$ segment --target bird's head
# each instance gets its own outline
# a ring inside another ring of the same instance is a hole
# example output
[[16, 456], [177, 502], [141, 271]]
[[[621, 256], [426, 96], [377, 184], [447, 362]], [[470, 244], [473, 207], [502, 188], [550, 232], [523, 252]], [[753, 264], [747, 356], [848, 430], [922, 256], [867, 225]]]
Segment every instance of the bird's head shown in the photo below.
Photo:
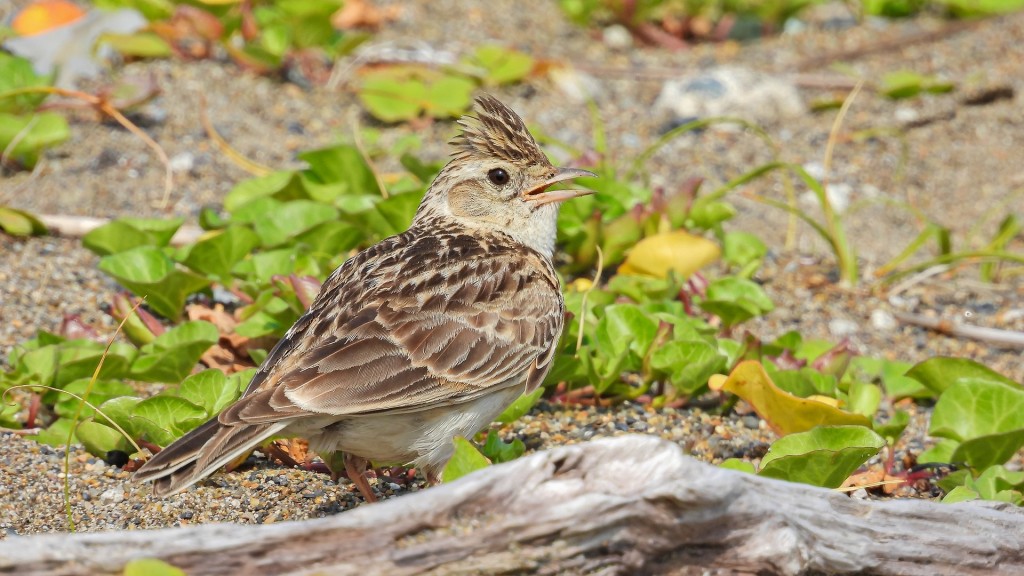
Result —
[[464, 116], [459, 122], [463, 130], [451, 143], [455, 148], [452, 159], [432, 183], [419, 208], [414, 223], [424, 223], [437, 218], [451, 219], [467, 228], [502, 232], [550, 257], [554, 248], [558, 207], [562, 201], [592, 193], [588, 190], [547, 190], [554, 184], [579, 177], [596, 175], [588, 171], [574, 168], [558, 168], [551, 164], [516, 113], [496, 99], [487, 94], [475, 99], [475, 116]]

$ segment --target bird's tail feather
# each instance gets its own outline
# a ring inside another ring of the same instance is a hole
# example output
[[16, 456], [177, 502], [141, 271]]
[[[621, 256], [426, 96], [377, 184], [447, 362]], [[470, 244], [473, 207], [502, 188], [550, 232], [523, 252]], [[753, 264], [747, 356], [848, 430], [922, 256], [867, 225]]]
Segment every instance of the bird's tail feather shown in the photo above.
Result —
[[224, 425], [214, 418], [193, 430], [155, 455], [134, 474], [133, 481], [137, 482], [154, 481], [153, 494], [157, 496], [169, 496], [187, 488], [283, 429], [288, 424], [281, 422], [252, 425]]

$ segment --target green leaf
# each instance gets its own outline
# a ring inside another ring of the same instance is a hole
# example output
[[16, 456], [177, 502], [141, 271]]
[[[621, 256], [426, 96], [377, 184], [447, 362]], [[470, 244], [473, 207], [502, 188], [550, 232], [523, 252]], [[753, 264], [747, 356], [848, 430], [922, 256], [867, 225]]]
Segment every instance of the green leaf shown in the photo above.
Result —
[[523, 394], [510, 405], [497, 417], [496, 421], [505, 424], [515, 422], [530, 411], [543, 394], [544, 388], [541, 387], [528, 394]]
[[371, 75], [364, 80], [359, 90], [358, 95], [364, 106], [374, 117], [385, 122], [395, 122], [411, 120], [418, 117], [423, 109], [422, 104], [427, 98], [427, 87], [421, 80], [403, 80], [375, 75]]
[[973, 467], [979, 469], [1006, 462], [1024, 445], [1024, 390], [999, 382], [965, 377], [946, 389], [936, 404], [931, 418], [930, 435], [961, 442], [951, 456], [953, 461], [966, 461]]
[[723, 241], [723, 259], [728, 263], [738, 267], [745, 267], [752, 263], [760, 262], [767, 253], [768, 248], [756, 235], [746, 232], [727, 232]]
[[980, 495], [976, 491], [964, 486], [958, 486], [946, 494], [941, 501], [943, 503], [950, 504], [975, 500], [979, 499]]
[[851, 360], [851, 365], [863, 373], [867, 374], [871, 377], [880, 379], [887, 395], [892, 399], [911, 398], [930, 398], [935, 396], [934, 392], [923, 385], [917, 380], [906, 375], [911, 368], [910, 363], [863, 357], [856, 357]]
[[125, 430], [132, 437], [137, 438], [141, 435], [140, 431], [132, 420], [134, 414], [135, 408], [143, 399], [131, 396], [120, 396], [106, 401], [99, 405], [99, 413], [95, 415], [93, 419], [98, 423], [105, 425], [111, 425], [111, 421], [115, 422]]
[[373, 237], [381, 238], [401, 233], [408, 228], [422, 198], [419, 194], [407, 193], [405, 194], [395, 195], [374, 204], [372, 208], [358, 216], [367, 234]]
[[140, 58], [163, 58], [172, 56], [173, 52], [169, 44], [157, 34], [143, 31], [132, 34], [121, 34], [105, 33], [99, 37], [98, 42], [109, 46], [122, 55]]
[[50, 78], [36, 74], [29, 60], [0, 51], [0, 113], [11, 114], [29, 114], [35, 111], [41, 102], [47, 98], [48, 94], [44, 92], [31, 92], [19, 94], [15, 96], [4, 96], [5, 93], [21, 89], [50, 86]]
[[525, 78], [532, 71], [534, 64], [533, 59], [528, 55], [513, 49], [508, 49], [497, 45], [490, 44], [479, 47], [468, 60], [469, 65], [481, 68], [483, 82], [487, 85], [494, 86], [516, 82]]
[[211, 323], [204, 321], [189, 321], [174, 327], [159, 336], [152, 342], [142, 347], [139, 356], [132, 365], [131, 374], [134, 379], [149, 382], [180, 382], [193, 370], [202, 354], [220, 339], [218, 329]]
[[769, 364], [768, 372], [776, 386], [780, 389], [802, 398], [806, 398], [816, 395], [835, 397], [837, 382], [835, 377], [823, 374], [815, 369], [808, 367], [792, 370], [778, 370]]
[[356, 227], [348, 223], [340, 221], [327, 221], [296, 237], [296, 242], [307, 246], [312, 253], [328, 255], [332, 257], [343, 254], [356, 247], [366, 239], [365, 234]]
[[262, 177], [244, 180], [235, 186], [224, 199], [224, 208], [229, 212], [233, 213], [255, 200], [262, 198], [272, 198], [283, 201], [302, 197], [301, 188], [298, 182], [299, 178], [295, 171], [278, 171]]
[[130, 445], [124, 437], [116, 429], [89, 419], [80, 422], [76, 430], [76, 436], [90, 454], [106, 459], [108, 452], [116, 450], [128, 451]]
[[693, 394], [708, 384], [710, 377], [727, 369], [725, 356], [721, 354], [716, 346], [702, 340], [691, 340], [689, 341], [671, 341], [654, 350], [650, 359], [651, 367], [667, 375], [671, 384], [682, 394]]
[[[53, 380], [49, 384], [61, 388], [74, 380], [92, 377], [104, 353], [104, 345], [88, 340], [70, 340], [54, 346], [55, 356], [51, 356], [48, 347], [27, 353], [24, 358], [33, 371], [41, 375], [53, 374]], [[104, 359], [98, 377], [102, 379], [119, 379], [127, 376], [129, 367], [136, 355], [134, 347], [121, 343], [114, 343]], [[42, 366], [48, 362], [53, 362], [52, 368]], [[44, 380], [41, 384], [47, 384]]]
[[973, 485], [983, 499], [996, 500], [999, 494], [1008, 490], [1019, 490], [1024, 488], [1024, 471], [1010, 470], [1000, 465], [996, 465], [987, 468], [973, 481]]
[[[135, 390], [129, 385], [117, 380], [96, 380], [91, 387], [87, 400], [94, 406], [98, 406], [110, 399], [133, 394]], [[67, 394], [61, 394], [54, 407], [55, 412], [62, 417], [74, 417], [79, 410], [80, 400]], [[69, 383], [62, 388], [66, 391], [84, 397], [91, 378], [80, 378]], [[86, 405], [82, 404], [79, 419], [83, 420], [94, 415], [94, 410]]]
[[959, 18], [963, 18], [987, 16], [1002, 14], [1024, 9], [1024, 0], [938, 0], [937, 4], [947, 6], [952, 15]]
[[724, 277], [710, 283], [707, 289], [707, 298], [700, 303], [700, 307], [706, 311], [720, 317], [725, 325], [729, 327], [734, 326], [756, 316], [762, 315], [774, 309], [773, 303], [760, 285], [746, 279], [734, 277]]
[[0, 205], [0, 230], [12, 236], [22, 236], [41, 235], [47, 233], [47, 227], [33, 215], [28, 212], [5, 206]]
[[850, 384], [848, 395], [848, 402], [847, 409], [851, 412], [861, 414], [867, 417], [873, 417], [878, 410], [881, 403], [882, 395], [881, 389], [877, 386], [873, 384], [855, 381]]
[[968, 381], [981, 381], [1005, 384], [1012, 388], [1021, 389], [1020, 385], [989, 368], [972, 360], [963, 358], [941, 357], [934, 357], [919, 363], [906, 372], [906, 376], [912, 378], [934, 392], [936, 396], [940, 395], [953, 385], [959, 382]]
[[187, 576], [186, 572], [172, 565], [160, 560], [152, 558], [133, 559], [124, 565], [123, 576]]
[[213, 417], [239, 397], [240, 392], [236, 383], [229, 380], [227, 376], [219, 370], [209, 369], [187, 377], [181, 384], [178, 391], [179, 396], [206, 410], [207, 417]]
[[948, 388], [936, 404], [931, 420], [930, 433], [935, 436], [962, 441], [989, 434], [1002, 433], [1024, 428], [1024, 390], [1011, 388], [999, 383], [964, 379]]
[[210, 233], [191, 246], [184, 249], [179, 255], [179, 260], [191, 269], [204, 274], [217, 277], [225, 281], [229, 279], [231, 270], [235, 264], [241, 260], [260, 244], [259, 237], [247, 227], [241, 226], [230, 226], [222, 230]]
[[133, 424], [146, 436], [149, 441], [161, 446], [167, 446], [190, 430], [198, 426], [206, 421], [206, 410], [180, 397], [164, 395], [160, 395], [141, 401], [134, 407]]
[[521, 456], [525, 451], [525, 446], [521, 439], [515, 437], [511, 443], [504, 443], [495, 430], [489, 430], [485, 443], [482, 449], [482, 454], [492, 462], [496, 464], [511, 461]]
[[736, 209], [729, 203], [718, 201], [709, 201], [704, 196], [695, 201], [689, 213], [690, 227], [700, 230], [711, 230], [723, 222], [732, 218], [736, 215]]
[[646, 314], [635, 305], [629, 304], [615, 304], [606, 308], [595, 333], [598, 350], [603, 354], [613, 358], [621, 357], [629, 353], [633, 360], [634, 367], [639, 369], [639, 361], [645, 357], [657, 333], [658, 323]]
[[304, 172], [313, 183], [334, 185], [330, 189], [334, 194], [327, 196], [321, 196], [311, 189], [311, 197], [315, 200], [329, 204], [339, 195], [366, 193], [379, 194], [378, 185], [374, 173], [357, 147], [350, 145], [337, 145], [332, 147], [307, 151], [299, 154], [298, 158], [309, 164], [309, 170]]
[[51, 112], [43, 112], [22, 116], [0, 112], [0, 150], [4, 151], [6, 159], [15, 161], [31, 169], [36, 164], [39, 154], [43, 149], [54, 146], [66, 140], [69, 136], [69, 129], [66, 119], [61, 115]]
[[132, 8], [137, 10], [143, 14], [150, 22], [170, 19], [175, 9], [175, 4], [173, 0], [94, 0], [93, 4], [98, 8], [112, 10], [122, 8]]
[[923, 92], [936, 93], [942, 93], [952, 91], [954, 87], [953, 83], [941, 80], [934, 76], [926, 76], [910, 71], [897, 71], [883, 75], [880, 85], [880, 92], [890, 98], [895, 99], [901, 99], [915, 96]]
[[253, 221], [254, 229], [263, 247], [272, 247], [279, 246], [295, 236], [313, 228], [324, 222], [337, 219], [339, 213], [335, 207], [308, 200], [294, 200], [280, 205], [276, 210], [262, 214]]
[[[70, 418], [59, 418], [46, 428], [33, 435], [25, 436], [25, 438], [36, 441], [43, 444], [58, 447], [64, 446], [67, 442], [71, 430], [72, 422]], [[71, 439], [72, 442], [78, 442], [77, 437], [72, 434]]]
[[737, 458], [728, 458], [719, 465], [721, 468], [739, 471], [746, 473], [755, 474], [756, 470], [753, 463]]
[[964, 441], [957, 446], [950, 457], [950, 461], [954, 463], [966, 462], [973, 468], [977, 470], [983, 470], [994, 465], [1006, 463], [1024, 446], [1024, 428], [1006, 432], [990, 434]]
[[779, 439], [769, 449], [768, 453], [762, 458], [760, 474], [764, 476], [830, 488], [837, 488], [855, 471], [885, 445], [885, 440], [869, 429], [861, 426], [826, 426], [812, 429], [806, 432], [792, 434]]
[[446, 483], [451, 482], [474, 471], [484, 468], [490, 465], [490, 461], [469, 441], [462, 437], [455, 437], [453, 440], [455, 447], [454, 453], [452, 457], [446, 465], [442, 473], [442, 481]]
[[424, 101], [426, 114], [439, 119], [456, 117], [468, 111], [472, 101], [472, 93], [476, 86], [470, 79], [459, 76], [444, 76], [429, 86]]
[[908, 412], [900, 410], [896, 410], [887, 422], [883, 424], [875, 421], [873, 428], [877, 433], [886, 439], [889, 445], [894, 445], [906, 428], [909, 423], [910, 417]]
[[168, 245], [172, 237], [184, 222], [184, 218], [178, 218], [165, 220], [157, 219], [121, 218], [99, 227], [86, 234], [82, 240], [83, 245], [93, 252], [101, 256], [117, 253], [141, 246], [150, 246], [163, 247]]
[[957, 441], [948, 439], [940, 439], [933, 447], [926, 450], [919, 454], [917, 459], [918, 463], [949, 463], [953, 462], [953, 453], [959, 444]]
[[176, 268], [174, 263], [161, 249], [151, 246], [144, 246], [106, 256], [100, 260], [99, 268], [137, 295], [145, 298], [149, 307], [166, 318], [175, 319], [180, 316], [186, 299], [189, 295], [210, 285], [210, 280]]

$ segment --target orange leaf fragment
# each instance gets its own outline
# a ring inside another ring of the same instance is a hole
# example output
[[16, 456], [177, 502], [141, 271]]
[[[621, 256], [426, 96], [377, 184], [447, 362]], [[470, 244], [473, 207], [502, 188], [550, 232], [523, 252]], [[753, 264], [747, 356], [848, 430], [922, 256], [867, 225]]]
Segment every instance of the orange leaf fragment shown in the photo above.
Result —
[[73, 3], [65, 0], [40, 0], [29, 5], [16, 15], [11, 24], [12, 29], [21, 36], [29, 36], [41, 33], [76, 21], [83, 17], [85, 13], [80, 7]]

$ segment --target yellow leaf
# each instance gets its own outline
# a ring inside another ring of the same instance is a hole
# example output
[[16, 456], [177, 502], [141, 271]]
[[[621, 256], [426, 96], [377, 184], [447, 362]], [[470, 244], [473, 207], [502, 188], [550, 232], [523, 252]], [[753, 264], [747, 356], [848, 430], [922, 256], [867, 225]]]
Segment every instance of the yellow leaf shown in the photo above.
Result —
[[812, 395], [807, 397], [808, 400], [812, 400], [837, 408], [838, 408], [842, 405], [838, 399], [826, 396], [820, 395]]
[[675, 270], [686, 278], [720, 257], [720, 247], [710, 240], [682, 231], [673, 231], [644, 238], [631, 249], [624, 262], [617, 271], [621, 274], [642, 275], [662, 278], [667, 276], [670, 270]]
[[71, 2], [64, 0], [43, 0], [29, 4], [13, 19], [11, 26], [14, 31], [23, 36], [35, 35], [80, 19], [85, 13], [81, 8]]
[[593, 285], [593, 281], [588, 278], [584, 278], [580, 277], [582, 278], [578, 278], [569, 284], [569, 288], [574, 291], [579, 292], [584, 292], [590, 289]]
[[738, 396], [751, 405], [758, 414], [762, 418], [780, 435], [785, 435], [809, 430], [817, 426], [828, 425], [858, 425], [870, 428], [872, 423], [866, 416], [847, 412], [820, 401], [795, 396], [777, 387], [759, 362], [755, 361], [744, 361], [737, 366], [728, 377], [721, 375], [712, 376], [708, 386], [713, 390], [725, 390]]

